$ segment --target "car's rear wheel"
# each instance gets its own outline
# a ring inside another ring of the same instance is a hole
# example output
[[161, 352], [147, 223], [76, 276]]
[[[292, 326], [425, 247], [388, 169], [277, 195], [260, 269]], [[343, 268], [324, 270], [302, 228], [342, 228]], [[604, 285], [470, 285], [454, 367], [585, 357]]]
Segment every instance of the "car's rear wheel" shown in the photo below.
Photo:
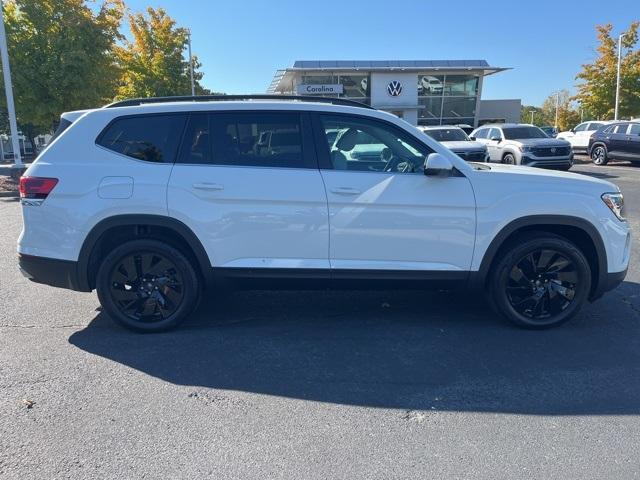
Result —
[[514, 154], [508, 153], [503, 156], [503, 158], [502, 163], [507, 164], [513, 165], [516, 163]]
[[597, 144], [592, 147], [590, 156], [593, 163], [597, 165], [606, 165], [608, 162], [608, 155], [607, 150], [605, 146], [601, 144]]
[[97, 273], [96, 286], [100, 302], [107, 314], [119, 323], [130, 329], [145, 332], [156, 332], [173, 328], [187, 317], [197, 305], [200, 289], [198, 276], [192, 264], [184, 254], [172, 246], [159, 241], [148, 239], [141, 239], [122, 244], [109, 253], [102, 263]]
[[572, 243], [562, 237], [545, 233], [533, 233], [518, 238], [516, 242], [512, 242], [493, 269], [489, 280], [492, 304], [500, 313], [518, 326], [535, 329], [550, 328], [566, 322], [578, 312], [587, 299], [591, 286], [591, 271], [587, 260], [582, 252]]

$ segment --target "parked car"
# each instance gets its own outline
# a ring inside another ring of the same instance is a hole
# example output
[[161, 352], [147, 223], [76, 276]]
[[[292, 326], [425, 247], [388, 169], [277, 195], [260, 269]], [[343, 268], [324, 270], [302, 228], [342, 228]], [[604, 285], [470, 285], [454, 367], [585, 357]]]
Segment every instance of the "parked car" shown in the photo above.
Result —
[[616, 122], [611, 124], [603, 126], [590, 137], [588, 147], [589, 154], [593, 163], [597, 165], [605, 165], [611, 159], [628, 160], [634, 163], [640, 163], [640, 122]]
[[437, 141], [441, 143], [466, 161], [486, 162], [490, 160], [487, 151], [487, 147], [482, 143], [476, 141], [472, 141], [461, 128], [452, 126], [419, 126], [418, 129]]
[[[396, 116], [341, 99], [283, 96], [226, 96], [126, 100], [79, 115], [47, 147], [19, 181], [24, 224], [18, 243], [19, 266], [32, 281], [82, 291], [96, 290], [105, 314], [128, 328], [148, 332], [172, 328], [191, 314], [206, 287], [215, 299], [221, 284], [247, 288], [465, 288], [485, 291], [491, 303], [504, 317], [523, 327], [544, 328], [561, 324], [577, 314], [586, 301], [596, 299], [623, 281], [628, 267], [631, 235], [619, 189], [605, 180], [572, 174], [506, 165], [469, 163]], [[366, 170], [347, 156], [364, 137], [363, 132], [388, 149], [385, 157], [369, 162]], [[285, 132], [277, 149], [257, 147], [265, 132]], [[500, 126], [507, 140], [522, 126]], [[330, 146], [326, 134], [340, 130], [340, 140]]]
[[552, 126], [544, 126], [539, 128], [550, 138], [556, 138], [558, 134], [558, 129]]
[[577, 126], [568, 131], [560, 132], [557, 136], [557, 138], [565, 139], [570, 142], [574, 152], [587, 152], [590, 137], [601, 127], [610, 123], [606, 121], [591, 121], [578, 124]]
[[475, 130], [470, 137], [486, 145], [492, 162], [567, 170], [573, 165], [573, 154], [570, 144], [566, 140], [549, 138], [540, 128], [527, 124], [487, 124]]

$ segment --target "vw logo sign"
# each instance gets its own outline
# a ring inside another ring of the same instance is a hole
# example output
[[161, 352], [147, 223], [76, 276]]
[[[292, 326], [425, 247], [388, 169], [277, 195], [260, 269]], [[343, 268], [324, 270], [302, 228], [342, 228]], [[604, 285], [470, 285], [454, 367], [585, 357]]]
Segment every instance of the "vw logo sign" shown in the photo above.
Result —
[[387, 86], [387, 91], [390, 96], [395, 97], [399, 96], [401, 93], [403, 88], [402, 84], [398, 81], [391, 81]]
[[551, 148], [551, 153], [556, 153], [556, 148], [554, 147]]

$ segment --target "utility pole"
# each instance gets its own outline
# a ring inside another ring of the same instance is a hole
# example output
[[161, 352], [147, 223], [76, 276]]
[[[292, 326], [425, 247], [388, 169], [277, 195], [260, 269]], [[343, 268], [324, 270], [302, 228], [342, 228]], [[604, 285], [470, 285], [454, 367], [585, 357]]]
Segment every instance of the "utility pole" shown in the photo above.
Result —
[[531, 116], [531, 120], [530, 123], [533, 124], [534, 112], [534, 110], [531, 110], [530, 112]]
[[195, 97], [195, 89], [193, 71], [193, 59], [192, 55], [191, 38], [191, 33], [190, 28], [188, 31], [187, 29], [188, 35], [188, 47], [189, 61], [190, 73], [191, 91], [191, 95]]
[[615, 103], [614, 116], [614, 120], [618, 120], [619, 103], [620, 89], [621, 65], [622, 38], [624, 37], [624, 33], [619, 35], [618, 42], [618, 50], [617, 71], [616, 90]]
[[558, 127], [558, 119], [559, 101], [559, 91], [557, 91], [556, 93], [556, 97], [555, 116], [555, 123], [554, 127], [555, 127], [557, 131]]
[[10, 70], [6, 33], [4, 24], [3, 9], [2, 1], [0, 0], [0, 54], [2, 66], [4, 81], [10, 129], [14, 159], [14, 168], [20, 168], [23, 166], [21, 158], [15, 109]]

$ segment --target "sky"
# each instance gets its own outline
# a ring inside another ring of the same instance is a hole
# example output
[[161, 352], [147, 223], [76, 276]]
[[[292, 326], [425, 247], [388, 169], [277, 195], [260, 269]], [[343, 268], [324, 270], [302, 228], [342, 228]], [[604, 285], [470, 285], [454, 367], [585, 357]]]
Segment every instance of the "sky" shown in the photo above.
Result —
[[632, 20], [640, 20], [640, 0], [560, 0], [512, 1], [352, 0], [209, 0], [125, 0], [130, 9], [140, 11], [148, 6], [163, 7], [181, 26], [191, 28], [193, 52], [203, 64], [203, 85], [211, 90], [229, 93], [264, 93], [277, 69], [292, 66], [295, 60], [391, 60], [486, 59], [491, 66], [508, 67], [512, 70], [486, 77], [483, 89], [483, 99], [520, 98], [525, 105], [539, 105], [553, 92], [560, 89], [575, 91], [575, 77], [582, 65], [595, 59], [597, 45], [595, 24], [613, 23], [615, 36], [627, 29]]

